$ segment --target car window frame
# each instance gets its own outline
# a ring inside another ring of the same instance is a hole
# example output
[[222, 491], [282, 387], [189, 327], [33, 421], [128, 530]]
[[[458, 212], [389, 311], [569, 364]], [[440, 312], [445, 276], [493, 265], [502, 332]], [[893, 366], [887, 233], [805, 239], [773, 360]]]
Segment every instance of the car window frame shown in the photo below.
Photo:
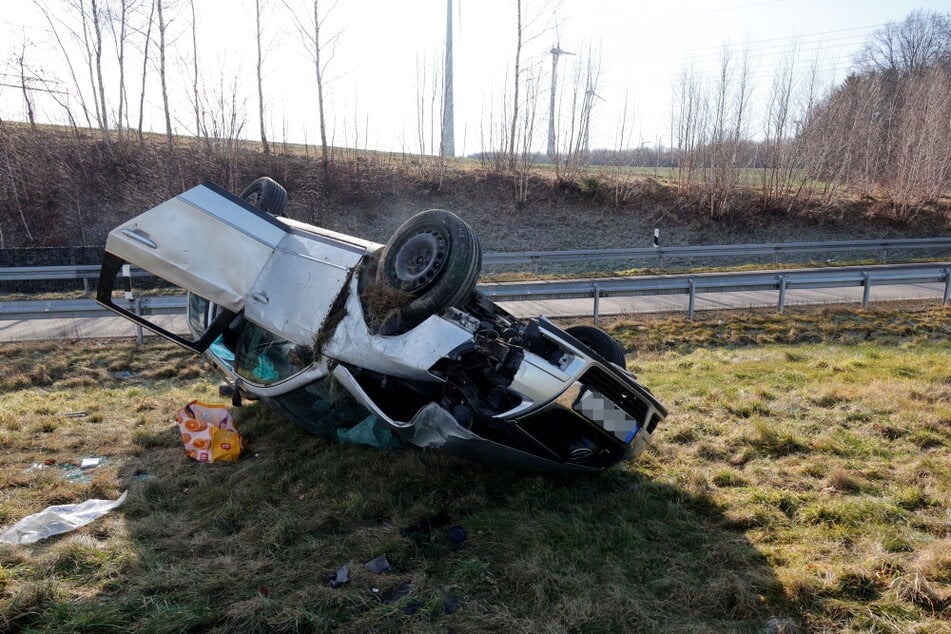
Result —
[[123, 259], [113, 254], [106, 252], [99, 278], [96, 298], [98, 303], [141, 326], [185, 348], [197, 353], [203, 353], [218, 336], [224, 332], [237, 313], [220, 307], [220, 311], [202, 334], [196, 339], [188, 339], [167, 330], [130, 310], [115, 303], [112, 294], [116, 279], [127, 262]]

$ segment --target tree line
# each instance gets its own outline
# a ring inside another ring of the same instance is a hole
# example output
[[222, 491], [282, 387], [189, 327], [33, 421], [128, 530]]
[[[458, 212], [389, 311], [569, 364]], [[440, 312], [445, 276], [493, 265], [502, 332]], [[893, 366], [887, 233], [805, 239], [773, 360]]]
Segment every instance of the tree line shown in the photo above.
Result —
[[[719, 218], [742, 209], [790, 209], [829, 205], [855, 194], [884, 200], [896, 218], [907, 221], [946, 194], [951, 182], [951, 13], [917, 11], [874, 32], [854, 60], [850, 76], [832, 88], [824, 86], [819, 58], [805, 65], [795, 52], [786, 58], [772, 78], [760, 113], [755, 107], [752, 54], [724, 49], [715, 75], [685, 67], [676, 80], [670, 101], [669, 134], [651, 147], [633, 147], [634, 111], [627, 98], [617, 117], [613, 148], [589, 149], [593, 114], [600, 101], [601, 64], [598, 49], [589, 47], [558, 73], [557, 0], [515, 0], [511, 63], [501, 93], [488, 96], [478, 134], [481, 151], [475, 155], [486, 170], [510, 179], [516, 203], [526, 204], [538, 166], [546, 163], [559, 183], [572, 184], [582, 179], [602, 179], [615, 205], [625, 204], [636, 193], [645, 168], [672, 182], [678, 194], [698, 210]], [[51, 35], [48, 43], [63, 63], [62, 78], [49, 78], [31, 60], [31, 50], [40, 44], [23, 37], [11, 54], [2, 83], [20, 89], [28, 129], [37, 134], [36, 98], [41, 94], [57, 105], [76, 139], [94, 130], [104, 157], [128, 152], [115, 144], [145, 143], [144, 114], [147, 100], [160, 100], [165, 142], [170, 149], [183, 142], [182, 129], [197, 140], [208, 156], [225, 165], [227, 182], [235, 181], [244, 137], [258, 137], [265, 156], [274, 151], [263, 81], [276, 11], [289, 26], [312, 64], [320, 142], [318, 161], [327, 170], [343, 154], [329, 126], [324, 80], [340, 35], [334, 23], [335, 0], [248, 0], [254, 27], [256, 126], [248, 123], [248, 98], [237, 78], [210, 77], [199, 61], [200, 29], [193, 0], [33, 0]], [[404, 164], [440, 188], [448, 166], [447, 157], [439, 156], [444, 66], [423, 64], [417, 69], [416, 148], [403, 152]], [[40, 154], [0, 119], [0, 187], [7, 210], [32, 241], [25, 196], [38, 172], [22, 162]], [[188, 76], [188, 112], [177, 112], [168, 94], [174, 61]], [[551, 72], [528, 52], [553, 39]], [[355, 157], [360, 133], [356, 121], [349, 144]], [[548, 152], [537, 148], [548, 121]]]

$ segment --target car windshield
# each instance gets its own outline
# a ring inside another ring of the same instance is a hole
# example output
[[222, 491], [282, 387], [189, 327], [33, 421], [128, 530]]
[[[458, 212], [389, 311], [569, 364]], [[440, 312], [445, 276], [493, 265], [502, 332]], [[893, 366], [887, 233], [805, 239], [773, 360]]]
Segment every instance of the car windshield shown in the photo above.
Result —
[[236, 361], [235, 372], [252, 383], [265, 385], [275, 383], [291, 377], [306, 368], [311, 361], [301, 348], [253, 323], [246, 321], [237, 342], [235, 353]]

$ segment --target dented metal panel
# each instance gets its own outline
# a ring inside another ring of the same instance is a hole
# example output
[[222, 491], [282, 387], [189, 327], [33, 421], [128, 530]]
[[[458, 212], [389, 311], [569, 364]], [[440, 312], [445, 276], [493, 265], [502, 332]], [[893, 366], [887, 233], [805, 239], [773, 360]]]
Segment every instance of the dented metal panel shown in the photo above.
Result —
[[354, 269], [364, 254], [347, 244], [324, 239], [316, 240], [304, 235], [286, 234], [276, 248], [249, 292], [246, 313], [248, 319], [282, 335], [286, 339], [305, 345], [312, 345], [317, 334], [323, 327], [330, 310]]
[[342, 366], [338, 365], [332, 371], [333, 376], [357, 401], [380, 419], [397, 428], [404, 428], [411, 427], [411, 423], [395, 420], [390, 417], [369, 397], [353, 376], [351, 372]]
[[430, 317], [409, 332], [400, 335], [386, 336], [371, 334], [365, 321], [357, 287], [357, 280], [353, 278], [345, 307], [347, 314], [323, 347], [323, 353], [332, 358], [381, 373], [423, 380], [433, 380], [428, 370], [449, 351], [471, 340], [471, 333], [454, 323], [435, 315]]
[[107, 238], [106, 251], [135, 264], [176, 285], [193, 292], [235, 313], [241, 309], [254, 282], [286, 232], [202, 184], [155, 207], [112, 230]]

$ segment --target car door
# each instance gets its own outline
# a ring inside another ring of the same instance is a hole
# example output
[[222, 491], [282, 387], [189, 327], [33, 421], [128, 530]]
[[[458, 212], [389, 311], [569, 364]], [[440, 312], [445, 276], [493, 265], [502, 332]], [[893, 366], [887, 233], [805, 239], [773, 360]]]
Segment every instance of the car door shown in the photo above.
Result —
[[[114, 228], [109, 234], [96, 298], [102, 305], [194, 351], [204, 351], [240, 313], [263, 327], [297, 343], [309, 343], [326, 318], [332, 304], [345, 285], [365, 251], [359, 241], [347, 241], [300, 229], [257, 209], [213, 184], [207, 183], [191, 189]], [[204, 331], [185, 338], [168, 331], [115, 302], [113, 292], [117, 277], [125, 264], [133, 264], [215, 306], [215, 315]]]

